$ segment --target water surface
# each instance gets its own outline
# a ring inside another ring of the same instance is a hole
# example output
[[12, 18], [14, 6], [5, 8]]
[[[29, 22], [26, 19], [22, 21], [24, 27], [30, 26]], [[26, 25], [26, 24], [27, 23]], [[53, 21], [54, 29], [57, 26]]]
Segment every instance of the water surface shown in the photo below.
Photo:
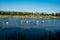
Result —
[[[60, 28], [60, 18], [0, 18], [0, 27], [13, 27], [26, 28], [37, 28], [49, 30], [59, 30]], [[28, 20], [28, 24], [27, 22]], [[38, 24], [37, 22], [38, 20]], [[8, 21], [8, 25], [7, 23]], [[44, 21], [44, 22], [43, 23], [43, 21]]]
[[13, 35], [14, 35], [15, 31], [17, 34], [18, 32], [22, 35], [26, 35], [27, 38], [32, 40], [32, 37], [35, 36], [41, 37], [42, 35], [46, 35], [44, 36], [48, 37], [48, 34], [55, 35], [56, 32], [59, 31], [60, 31], [60, 18], [0, 18], [0, 39], [5, 40], [6, 39], [5, 35], [6, 37], [6, 34], [10, 36]]

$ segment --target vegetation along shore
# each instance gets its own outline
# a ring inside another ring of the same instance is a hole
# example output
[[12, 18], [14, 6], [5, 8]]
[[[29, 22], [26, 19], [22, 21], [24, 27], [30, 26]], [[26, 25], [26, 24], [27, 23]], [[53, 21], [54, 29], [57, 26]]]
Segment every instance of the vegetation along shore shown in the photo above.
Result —
[[9, 11], [0, 11], [0, 18], [60, 18], [60, 12], [58, 13], [50, 13], [52, 14], [46, 13], [41, 13], [35, 12], [37, 13], [29, 12], [21, 12]]

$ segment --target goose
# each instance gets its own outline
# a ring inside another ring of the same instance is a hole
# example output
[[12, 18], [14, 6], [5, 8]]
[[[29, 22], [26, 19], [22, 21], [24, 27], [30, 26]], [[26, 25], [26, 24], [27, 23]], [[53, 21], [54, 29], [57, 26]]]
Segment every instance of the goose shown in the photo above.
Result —
[[44, 21], [43, 19], [42, 23], [46, 22]]
[[39, 21], [34, 21], [31, 23], [35, 24], [39, 24]]
[[5, 23], [8, 24], [8, 22]]
[[27, 25], [29, 22], [30, 21], [26, 21]]
[[23, 21], [21, 19], [21, 24], [23, 24]]
[[36, 21], [36, 24], [39, 24], [39, 21]]

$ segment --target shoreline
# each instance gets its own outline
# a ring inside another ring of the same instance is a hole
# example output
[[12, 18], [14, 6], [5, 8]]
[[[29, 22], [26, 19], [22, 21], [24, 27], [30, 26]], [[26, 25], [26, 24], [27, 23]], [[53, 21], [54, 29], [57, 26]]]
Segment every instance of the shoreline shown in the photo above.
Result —
[[0, 18], [60, 18], [60, 17], [52, 16], [25, 16], [13, 15], [0, 15]]

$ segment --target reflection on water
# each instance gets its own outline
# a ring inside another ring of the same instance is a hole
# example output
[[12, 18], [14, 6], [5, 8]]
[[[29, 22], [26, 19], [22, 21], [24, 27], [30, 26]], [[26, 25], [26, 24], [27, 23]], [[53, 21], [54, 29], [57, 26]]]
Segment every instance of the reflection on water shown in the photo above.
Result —
[[[51, 18], [0, 18], [0, 40], [55, 40], [59, 39], [60, 35], [59, 37], [60, 33], [60, 18], [53, 18], [55, 19]], [[57, 33], [56, 34], [56, 32], [57, 32]]]
[[60, 18], [53, 18], [55, 19], [51, 18], [0, 18], [0, 27], [13, 27], [26, 28], [39, 28], [49, 30], [59, 29], [60, 27]]

